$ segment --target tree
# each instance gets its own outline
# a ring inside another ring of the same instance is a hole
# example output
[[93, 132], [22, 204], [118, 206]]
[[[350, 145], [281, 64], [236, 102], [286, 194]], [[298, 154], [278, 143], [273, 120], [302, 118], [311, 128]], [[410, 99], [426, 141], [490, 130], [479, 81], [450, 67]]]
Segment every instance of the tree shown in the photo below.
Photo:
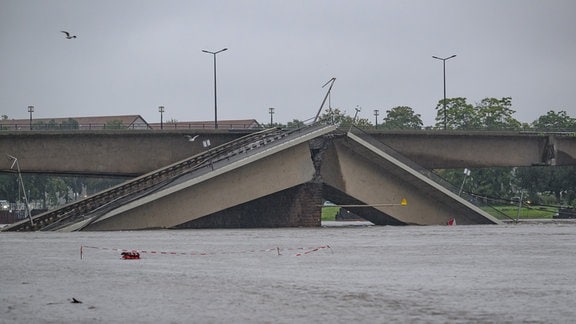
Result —
[[128, 179], [122, 178], [84, 178], [83, 181], [86, 187], [87, 193], [89, 195], [108, 189], [121, 183]]
[[355, 121], [354, 118], [348, 115], [347, 116], [345, 111], [341, 111], [340, 109], [336, 108], [328, 108], [319, 118], [319, 122], [323, 122], [331, 124], [339, 124], [339, 127], [344, 128], [349, 128], [353, 124], [360, 128], [368, 128], [373, 126], [366, 118], [357, 118]]
[[261, 127], [266, 128], [283, 128], [286, 126], [281, 123], [277, 123], [275, 122], [271, 124], [269, 122], [267, 123], [259, 123]]
[[71, 118], [68, 118], [68, 119], [64, 121], [59, 124], [53, 119], [49, 120], [47, 123], [43, 121], [39, 121], [34, 123], [33, 125], [33, 129], [40, 130], [58, 130], [65, 129], [63, 130], [74, 129], [79, 129], [79, 123], [75, 120]]
[[68, 120], [62, 122], [60, 126], [61, 129], [66, 129], [70, 130], [75, 129], [79, 129], [79, 123], [75, 120], [71, 118], [68, 118]]
[[293, 121], [287, 123], [287, 128], [301, 128], [305, 126], [305, 123], [302, 121], [295, 119], [293, 119]]
[[16, 173], [2, 173], [0, 176], [0, 199], [11, 201], [9, 202], [17, 201], [19, 197], [18, 192], [19, 194], [19, 187], [18, 178]]
[[66, 176], [62, 178], [65, 183], [69, 189], [70, 192], [72, 197], [70, 198], [75, 198], [80, 196], [85, 186], [84, 183], [86, 177]]
[[466, 102], [466, 98], [452, 98], [444, 100], [440, 100], [437, 106], [437, 112], [435, 128], [439, 129], [444, 128], [444, 103], [446, 103], [446, 129], [463, 130], [518, 130], [522, 128], [522, 124], [511, 116], [516, 112], [511, 108], [512, 102], [510, 97], [505, 97], [500, 99], [492, 98], [486, 98], [474, 106]]
[[377, 127], [387, 129], [422, 129], [423, 124], [420, 114], [415, 114], [412, 108], [407, 106], [399, 106], [386, 111], [386, 116], [384, 119], [382, 124]]
[[576, 167], [572, 166], [556, 166], [552, 167], [546, 166], [537, 166], [533, 167], [518, 168], [516, 174], [520, 188], [525, 189], [528, 193], [531, 200], [535, 202], [540, 202], [540, 196], [544, 193], [548, 193], [554, 197], [557, 204], [574, 204], [576, 196]]
[[513, 168], [509, 167], [496, 167], [494, 168], [490, 168], [474, 169], [472, 178], [470, 184], [471, 191], [477, 194], [490, 197], [495, 197], [509, 199], [515, 194], [515, 188], [517, 188], [517, 181], [513, 173]]
[[512, 105], [512, 101], [511, 97], [505, 97], [500, 99], [492, 98], [484, 98], [476, 107], [482, 128], [488, 130], [516, 130], [521, 129], [521, 123], [511, 116], [516, 112], [511, 109]]
[[27, 192], [29, 201], [42, 201], [42, 208], [46, 209], [51, 206], [55, 206], [59, 204], [59, 199], [63, 199], [67, 200], [69, 189], [63, 179], [59, 177], [48, 176], [42, 175], [24, 174], [23, 179]]
[[[0, 120], [2, 121], [6, 121], [8, 120], [8, 116], [4, 114], [5, 115], [1, 115]], [[9, 128], [5, 126], [3, 126], [5, 125], [0, 125], [0, 130], [6, 130]]]
[[[477, 112], [474, 107], [466, 102], [466, 98], [459, 97], [457, 98], [450, 98], [446, 99], [446, 129], [461, 130], [473, 130], [481, 128]], [[437, 108], [437, 112], [435, 129], [444, 129], [444, 99], [439, 101]]]
[[46, 130], [48, 127], [46, 123], [42, 121], [35, 121], [32, 125], [32, 129], [35, 130]]
[[576, 131], [576, 119], [571, 117], [567, 115], [566, 111], [561, 111], [557, 112], [550, 110], [546, 115], [540, 116], [537, 120], [532, 123], [533, 128], [538, 131]]

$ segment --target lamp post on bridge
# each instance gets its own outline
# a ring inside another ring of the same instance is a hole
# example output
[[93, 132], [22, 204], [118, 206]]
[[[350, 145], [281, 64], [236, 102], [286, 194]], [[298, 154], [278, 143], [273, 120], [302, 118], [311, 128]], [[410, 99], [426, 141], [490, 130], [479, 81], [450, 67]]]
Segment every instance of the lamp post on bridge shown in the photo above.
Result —
[[163, 128], [163, 112], [165, 111], [165, 107], [164, 106], [160, 106], [159, 105], [158, 110], [160, 112], [161, 118], [160, 123], [161, 131]]
[[275, 108], [271, 107], [269, 108], [270, 120], [270, 125], [272, 128], [273, 122], [273, 116]]
[[204, 50], [201, 51], [205, 53], [211, 54], [213, 55], [213, 59], [214, 65], [213, 63], [214, 69], [214, 126], [216, 130], [218, 128], [217, 115], [217, 91], [216, 70], [216, 54], [220, 53], [229, 49], [225, 48], [224, 48], [218, 51], [214, 52]]
[[444, 130], [448, 129], [447, 128], [447, 120], [446, 101], [446, 71], [445, 67], [446, 65], [446, 61], [452, 58], [456, 57], [456, 54], [445, 58], [441, 58], [436, 56], [431, 56], [435, 59], [441, 60], [443, 63], [443, 78], [444, 98], [443, 102], [444, 110]]
[[34, 111], [34, 107], [33, 105], [29, 105], [28, 107], [28, 111], [30, 115], [29, 123], [29, 127], [31, 131], [32, 129], [32, 114]]

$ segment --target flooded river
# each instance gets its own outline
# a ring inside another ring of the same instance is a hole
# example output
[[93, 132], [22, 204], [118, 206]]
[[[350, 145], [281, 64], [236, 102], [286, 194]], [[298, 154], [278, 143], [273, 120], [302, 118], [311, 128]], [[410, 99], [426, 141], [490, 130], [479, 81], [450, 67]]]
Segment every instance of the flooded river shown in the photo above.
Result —
[[[503, 225], [399, 227], [363, 226], [331, 226], [319, 228], [183, 230], [119, 232], [37, 233], [0, 233], [0, 323], [392, 323], [570, 323], [576, 318], [576, 224], [510, 224]], [[122, 249], [139, 251], [141, 259], [123, 260], [120, 255]]]

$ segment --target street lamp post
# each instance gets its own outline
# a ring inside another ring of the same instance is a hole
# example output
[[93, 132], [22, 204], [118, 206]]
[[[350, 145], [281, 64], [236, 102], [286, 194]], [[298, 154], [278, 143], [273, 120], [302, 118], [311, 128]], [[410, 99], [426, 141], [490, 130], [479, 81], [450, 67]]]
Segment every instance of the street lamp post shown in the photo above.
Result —
[[357, 117], [359, 112], [361, 111], [361, 107], [357, 105], [355, 109], [355, 114], [353, 118], [351, 125], [350, 123], [349, 133], [352, 129], [352, 128], [356, 122]]
[[206, 50], [202, 50], [202, 52], [206, 53], [211, 54], [213, 55], [214, 65], [214, 126], [216, 130], [218, 128], [217, 115], [217, 91], [216, 70], [216, 54], [228, 50], [227, 48], [224, 48], [220, 50], [215, 52], [208, 51]]
[[32, 105], [28, 106], [28, 111], [30, 115], [30, 119], [29, 124], [30, 130], [32, 130], [32, 114], [34, 111], [34, 107], [35, 106]]
[[274, 125], [273, 124], [273, 116], [275, 108], [271, 107], [269, 108], [270, 120], [270, 126]]
[[443, 63], [443, 78], [444, 98], [443, 103], [444, 109], [444, 130], [448, 129], [447, 128], [447, 120], [446, 101], [446, 71], [445, 66], [446, 61], [452, 58], [456, 57], [456, 55], [453, 55], [445, 58], [441, 58], [436, 56], [431, 56], [435, 59], [441, 60]]
[[470, 176], [471, 172], [469, 169], [465, 168], [463, 174], [464, 172], [464, 176], [463, 181], [460, 188], [459, 193], [458, 195], [461, 196], [465, 182], [467, 177]]
[[163, 106], [159, 106], [158, 108], [158, 112], [159, 111], [161, 115], [161, 119], [160, 123], [161, 131], [163, 128], [163, 113], [165, 109], [165, 107]]
[[377, 109], [374, 110], [375, 122], [375, 127], [379, 126], [378, 125], [378, 122], [379, 110]]

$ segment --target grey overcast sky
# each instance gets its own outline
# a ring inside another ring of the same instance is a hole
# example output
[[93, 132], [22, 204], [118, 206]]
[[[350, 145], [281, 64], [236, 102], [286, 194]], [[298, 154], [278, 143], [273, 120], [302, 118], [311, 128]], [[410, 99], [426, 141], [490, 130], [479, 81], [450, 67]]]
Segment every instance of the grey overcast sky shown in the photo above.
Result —
[[[335, 76], [336, 81], [332, 90], [331, 105], [353, 115], [355, 107], [361, 107], [360, 117], [374, 121], [373, 109], [380, 109], [379, 121], [394, 106], [408, 106], [421, 116], [425, 126], [433, 125], [438, 101], [443, 97], [442, 62], [431, 57], [458, 56], [446, 62], [447, 97], [465, 97], [472, 105], [487, 97], [511, 97], [516, 120], [530, 123], [550, 110], [564, 111], [576, 118], [576, 0], [542, 0], [389, 0], [220, 0], [105, 0], [91, 1], [69, 0], [0, 0], [0, 113], [12, 119], [28, 118], [27, 105], [35, 105], [34, 117], [40, 118], [139, 114], [149, 122], [159, 122], [158, 105], [165, 106], [164, 120], [214, 120], [213, 55], [201, 52], [230, 49], [217, 55], [218, 119], [255, 119], [261, 122], [269, 122], [268, 107], [275, 107], [274, 121], [284, 123], [294, 119], [305, 120], [315, 116], [327, 89], [321, 86]], [[76, 39], [66, 40], [61, 29], [77, 35]]]

